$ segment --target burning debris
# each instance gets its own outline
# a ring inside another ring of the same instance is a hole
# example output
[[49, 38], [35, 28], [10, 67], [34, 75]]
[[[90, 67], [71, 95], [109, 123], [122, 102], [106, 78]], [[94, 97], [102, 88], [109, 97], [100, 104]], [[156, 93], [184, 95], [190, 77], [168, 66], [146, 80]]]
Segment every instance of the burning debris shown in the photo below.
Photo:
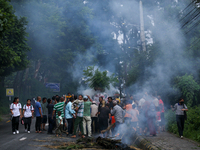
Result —
[[85, 148], [90, 148], [103, 149], [107, 149], [124, 150], [140, 150], [132, 146], [130, 147], [127, 145], [122, 143], [121, 140], [112, 139], [99, 137], [97, 139], [93, 138], [84, 138], [78, 139], [76, 145], [83, 145], [80, 147]]
[[[52, 149], [65, 149], [69, 150], [82, 149], [105, 149], [122, 150], [141, 150], [133, 146], [128, 146], [127, 144], [123, 144], [119, 138], [119, 140], [117, 139], [104, 138], [100, 137], [96, 138], [92, 138], [86, 137], [88, 138], [81, 138], [79, 139], [75, 142], [70, 142], [58, 141], [51, 142], [51, 144], [45, 145], [41, 145], [39, 146], [46, 147]], [[39, 140], [42, 142], [43, 142], [43, 140]], [[65, 139], [64, 137], [63, 139]]]

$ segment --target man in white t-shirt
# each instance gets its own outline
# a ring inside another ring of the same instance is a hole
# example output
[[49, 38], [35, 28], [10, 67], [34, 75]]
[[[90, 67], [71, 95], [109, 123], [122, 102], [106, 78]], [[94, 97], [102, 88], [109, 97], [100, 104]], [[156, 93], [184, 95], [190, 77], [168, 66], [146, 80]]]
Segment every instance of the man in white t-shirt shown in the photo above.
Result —
[[13, 134], [17, 134], [15, 133], [19, 134], [19, 118], [22, 118], [21, 109], [21, 104], [19, 102], [19, 98], [17, 97], [15, 97], [12, 104], [10, 105], [10, 109], [12, 116], [12, 130]]

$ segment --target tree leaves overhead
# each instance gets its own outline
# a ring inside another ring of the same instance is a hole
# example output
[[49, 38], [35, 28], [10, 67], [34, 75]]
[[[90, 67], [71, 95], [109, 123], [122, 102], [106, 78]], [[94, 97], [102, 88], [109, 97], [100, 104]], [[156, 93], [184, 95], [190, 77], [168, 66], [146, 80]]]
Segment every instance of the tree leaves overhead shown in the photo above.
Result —
[[9, 75], [13, 72], [25, 69], [28, 63], [27, 57], [26, 53], [30, 50], [26, 42], [26, 37], [27, 35], [25, 26], [27, 25], [27, 20], [23, 17], [18, 18], [18, 17], [14, 15], [14, 11], [13, 8], [7, 0], [0, 0], [0, 7], [1, 5], [0, 12], [0, 54], [1, 52], [0, 59], [0, 64], [1, 62], [0, 71], [0, 76], [5, 76]]
[[83, 72], [85, 83], [88, 83], [89, 87], [95, 89], [93, 90], [105, 91], [105, 89], [110, 89], [110, 84], [112, 84], [118, 82], [117, 78], [115, 77], [113, 76], [115, 75], [109, 76], [106, 74], [109, 72], [105, 71], [101, 72], [98, 68], [96, 69], [92, 66], [88, 66], [86, 70], [83, 70]]

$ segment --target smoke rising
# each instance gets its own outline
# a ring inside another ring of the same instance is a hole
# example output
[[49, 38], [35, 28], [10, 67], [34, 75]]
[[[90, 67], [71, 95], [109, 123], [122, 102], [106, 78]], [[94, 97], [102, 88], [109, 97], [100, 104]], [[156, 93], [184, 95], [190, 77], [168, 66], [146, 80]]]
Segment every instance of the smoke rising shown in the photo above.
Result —
[[[95, 37], [95, 41], [89, 41], [89, 45], [84, 53], [77, 53], [68, 58], [71, 62], [71, 57], [75, 57], [74, 61], [72, 61], [72, 68], [67, 68], [63, 67], [67, 72], [71, 72], [73, 75], [73, 80], [77, 80], [81, 81], [83, 77], [83, 70], [87, 67], [93, 65], [97, 66], [102, 70], [106, 70], [119, 76], [121, 73], [119, 68], [123, 69], [123, 75], [133, 79], [129, 72], [133, 68], [139, 66], [139, 69], [144, 70], [139, 73], [135, 72], [136, 76], [138, 76], [138, 80], [127, 87], [125, 92], [139, 96], [144, 95], [145, 92], [152, 93], [157, 92], [162, 95], [166, 95], [172, 92], [173, 88], [171, 83], [173, 78], [178, 75], [183, 75], [186, 73], [191, 73], [196, 74], [196, 69], [193, 65], [189, 57], [185, 54], [186, 44], [186, 40], [180, 29], [181, 25], [178, 19], [171, 19], [173, 14], [169, 14], [160, 4], [150, 5], [146, 2], [144, 5], [145, 30], [147, 47], [147, 52], [143, 53], [141, 50], [139, 13], [139, 4], [137, 0], [127, 1], [106, 0], [98, 1], [91, 1], [90, 0], [82, 2], [84, 6], [92, 11], [92, 18], [83, 13], [84, 20], [90, 30], [89, 34]], [[14, 3], [17, 15], [26, 15], [32, 23], [28, 25], [27, 30], [30, 34], [34, 34], [34, 40], [39, 46], [33, 49], [40, 54], [34, 56], [38, 58], [41, 55], [51, 56], [52, 51], [61, 52], [57, 50], [57, 42], [64, 46], [59, 49], [61, 49], [66, 46], [66, 41], [60, 41], [60, 37], [58, 37], [58, 33], [63, 31], [55, 31], [56, 25], [52, 20], [60, 16], [56, 14], [61, 14], [68, 18], [67, 26], [79, 26], [80, 22], [79, 18], [75, 16], [75, 13], [80, 12], [78, 7], [73, 6], [73, 11], [68, 7], [69, 10], [58, 9], [69, 4], [63, 0], [60, 0], [56, 7], [54, 2], [44, 9], [38, 5], [31, 5], [30, 2], [22, 7]], [[85, 95], [95, 95], [96, 91], [80, 85], [78, 85], [78, 93], [81, 93]], [[178, 2], [174, 1], [174, 3], [168, 3], [172, 9], [177, 5], [183, 10], [185, 6], [182, 2]], [[46, 11], [52, 14], [52, 18], [48, 18], [43, 15], [42, 11]], [[133, 64], [132, 62], [138, 59], [141, 60], [143, 65]], [[113, 86], [110, 91], [105, 92], [109, 95], [113, 95], [113, 91], [117, 91]], [[63, 29], [65, 29], [65, 21], [61, 21], [58, 23], [63, 24]], [[40, 28], [42, 23], [45, 23], [45, 29]], [[24, 10], [28, 10], [29, 14], [23, 14]], [[121, 85], [125, 82], [125, 76], [122, 80]], [[78, 39], [76, 44], [88, 41], [78, 41]], [[40, 30], [39, 34], [35, 34], [37, 30]], [[29, 43], [30, 47], [33, 43]], [[41, 49], [42, 45], [46, 45]], [[71, 48], [76, 48], [75, 46]]]

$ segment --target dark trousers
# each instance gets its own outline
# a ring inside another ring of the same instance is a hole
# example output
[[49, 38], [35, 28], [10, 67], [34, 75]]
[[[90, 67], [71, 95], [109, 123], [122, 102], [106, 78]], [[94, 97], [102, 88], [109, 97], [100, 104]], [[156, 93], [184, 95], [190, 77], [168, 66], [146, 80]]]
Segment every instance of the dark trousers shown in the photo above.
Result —
[[12, 132], [14, 132], [19, 129], [19, 116], [15, 117], [13, 117], [12, 120]]
[[100, 117], [99, 119], [100, 131], [107, 129], [108, 125], [108, 118], [106, 118]]
[[164, 113], [163, 111], [161, 114], [161, 126], [165, 126], [165, 122]]
[[65, 122], [66, 124], [66, 121], [64, 117], [63, 120], [63, 131], [66, 131]]
[[83, 135], [83, 117], [76, 117], [74, 125], [74, 133], [72, 134], [76, 135], [76, 131], [79, 124], [80, 127], [80, 130]]
[[[26, 128], [29, 132], [30, 130], [31, 125], [32, 117], [27, 117], [29, 118], [24, 118], [24, 122], [25, 130]], [[28, 125], [28, 130], [27, 128]]]
[[[97, 133], [98, 129], [98, 125], [97, 121], [98, 123], [98, 119], [99, 118], [95, 117], [90, 118], [92, 119], [91, 128], [92, 126], [92, 133], [95, 133], [93, 132]], [[94, 126], [93, 127], [93, 125], [94, 125]]]
[[68, 133], [71, 134], [73, 133], [73, 118], [69, 119], [67, 119], [68, 127]]
[[176, 115], [176, 119], [179, 133], [180, 136], [183, 136], [184, 124], [185, 118], [184, 120], [184, 115]]
[[71, 134], [73, 133], [73, 118], [69, 119], [67, 119], [68, 125], [68, 133]]
[[63, 125], [61, 124], [62, 125], [57, 124], [58, 127], [57, 128], [55, 132], [57, 133], [55, 134], [59, 134], [62, 135], [63, 129]]
[[41, 116], [37, 117], [36, 117], [35, 130], [37, 131], [41, 131], [40, 126], [41, 128], [41, 120], [42, 122]]
[[49, 127], [48, 125], [48, 133], [52, 133], [54, 125], [54, 121], [50, 115], [48, 118]]

